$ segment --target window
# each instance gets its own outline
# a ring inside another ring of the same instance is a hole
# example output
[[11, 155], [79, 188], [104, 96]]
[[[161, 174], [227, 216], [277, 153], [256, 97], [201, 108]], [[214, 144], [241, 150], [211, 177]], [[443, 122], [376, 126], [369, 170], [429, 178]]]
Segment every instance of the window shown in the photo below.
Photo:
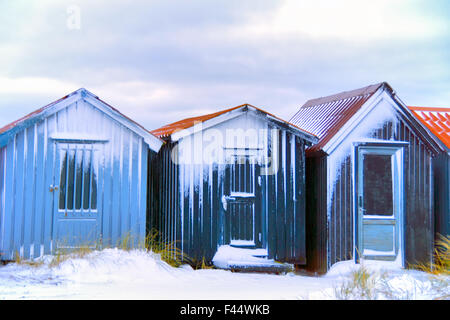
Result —
[[392, 155], [365, 154], [363, 159], [363, 170], [364, 174], [363, 185], [364, 202], [363, 205], [366, 215], [385, 215], [389, 216], [393, 215], [393, 191], [392, 168]]
[[97, 209], [97, 179], [94, 162], [94, 153], [93, 144], [63, 144], [60, 149], [60, 180], [59, 209], [67, 211], [78, 210], [83, 210], [88, 211]]

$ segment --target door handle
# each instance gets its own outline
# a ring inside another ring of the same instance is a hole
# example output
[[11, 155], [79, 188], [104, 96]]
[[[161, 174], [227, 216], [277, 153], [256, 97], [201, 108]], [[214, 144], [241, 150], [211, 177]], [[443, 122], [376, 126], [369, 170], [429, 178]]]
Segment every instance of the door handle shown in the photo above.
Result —
[[49, 190], [51, 192], [58, 190], [58, 186], [50, 185]]
[[365, 211], [366, 213], [366, 209], [363, 208], [363, 199], [361, 195], [359, 195], [358, 199], [358, 203], [359, 211], [360, 209], [363, 214], [364, 214]]

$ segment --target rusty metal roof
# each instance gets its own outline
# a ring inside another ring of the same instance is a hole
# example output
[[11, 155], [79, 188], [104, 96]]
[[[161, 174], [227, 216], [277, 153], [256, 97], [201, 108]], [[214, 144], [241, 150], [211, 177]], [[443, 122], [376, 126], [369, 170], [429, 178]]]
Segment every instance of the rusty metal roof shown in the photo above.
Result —
[[28, 119], [32, 118], [32, 117], [41, 113], [55, 104], [66, 99], [69, 95], [67, 95], [51, 103], [32, 112], [8, 124], [1, 128], [0, 129], [0, 134], [1, 134], [15, 127]]
[[382, 82], [351, 91], [347, 91], [336, 94], [307, 101], [289, 121], [299, 127], [316, 135], [319, 139], [318, 143], [309, 148], [309, 152], [322, 149], [326, 144], [339, 130], [361, 107], [377, 90], [385, 85], [392, 92], [392, 88], [386, 82]]
[[312, 133], [291, 123], [276, 116], [256, 107], [249, 104], [244, 104], [234, 107], [230, 108], [213, 113], [201, 116], [196, 117], [188, 118], [169, 124], [157, 129], [151, 131], [151, 133], [161, 138], [166, 138], [175, 132], [181, 130], [189, 128], [195, 125], [196, 123], [203, 122], [221, 115], [234, 110], [245, 107], [250, 107], [255, 109], [265, 114], [270, 116], [275, 119], [288, 125], [304, 133], [308, 136], [313, 137], [314, 140], [318, 138]]
[[177, 131], [189, 128], [193, 126], [197, 123], [206, 121], [213, 118], [225, 113], [239, 108], [245, 105], [241, 105], [235, 107], [223, 110], [218, 112], [200, 116], [188, 118], [172, 123], [151, 131], [151, 133], [161, 138], [164, 138], [169, 136], [176, 131]]
[[407, 106], [411, 111], [418, 119], [425, 126], [438, 138], [450, 149], [450, 108], [419, 107], [415, 106]]

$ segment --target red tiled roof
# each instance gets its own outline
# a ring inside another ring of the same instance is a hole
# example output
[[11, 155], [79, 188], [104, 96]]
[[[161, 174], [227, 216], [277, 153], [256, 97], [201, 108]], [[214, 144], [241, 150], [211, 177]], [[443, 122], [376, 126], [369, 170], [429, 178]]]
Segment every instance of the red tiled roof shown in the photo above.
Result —
[[415, 106], [407, 106], [412, 112], [419, 120], [423, 124], [450, 149], [450, 108], [419, 107]]
[[392, 91], [390, 87], [386, 82], [376, 84], [350, 91], [347, 91], [336, 94], [307, 101], [291, 119], [290, 122], [299, 127], [314, 134], [319, 137], [319, 142], [308, 149], [310, 152], [322, 149], [327, 143], [339, 130], [361, 107], [379, 88], [385, 85]]

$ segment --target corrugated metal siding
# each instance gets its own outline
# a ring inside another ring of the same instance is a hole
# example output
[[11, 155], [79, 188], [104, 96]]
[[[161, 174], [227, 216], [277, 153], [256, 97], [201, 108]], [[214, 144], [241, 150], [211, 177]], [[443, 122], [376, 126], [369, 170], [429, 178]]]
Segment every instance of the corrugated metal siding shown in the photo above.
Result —
[[279, 169], [277, 174], [264, 177], [267, 187], [267, 191], [268, 200], [267, 204], [268, 222], [268, 242], [269, 258], [273, 258], [278, 261], [294, 263], [301, 265], [306, 262], [305, 231], [305, 159], [304, 151], [305, 147], [304, 143], [301, 139], [292, 137], [291, 133], [283, 132], [279, 136]]
[[109, 142], [99, 145], [100, 152], [99, 165], [101, 169], [98, 182], [98, 204], [102, 211], [100, 231], [104, 245], [117, 245], [119, 241], [130, 234], [135, 244], [145, 236], [146, 184], [147, 164], [147, 147], [142, 138], [84, 101], [79, 99], [77, 102], [18, 132], [4, 148], [3, 155], [5, 166], [3, 180], [5, 200], [1, 211], [2, 231], [1, 236], [2, 240], [0, 249], [3, 253], [2, 259], [13, 259], [16, 252], [25, 258], [30, 258], [51, 252], [54, 229], [53, 193], [49, 192], [49, 186], [54, 184], [54, 169], [56, 158], [56, 141], [51, 137], [57, 134], [78, 134], [80, 139], [85, 135], [105, 137]]
[[4, 148], [0, 148], [0, 258], [3, 254], [2, 250], [3, 246], [3, 237], [1, 236], [4, 232], [3, 230], [5, 222], [4, 221], [5, 218], [3, 212], [4, 212], [5, 202], [5, 181], [4, 176], [5, 178], [5, 171], [6, 149]]
[[340, 176], [334, 187], [332, 198], [329, 232], [329, 246], [330, 250], [329, 254], [329, 258], [332, 264], [339, 261], [342, 261], [351, 259], [353, 255], [353, 223], [354, 217], [352, 208], [353, 204], [352, 175], [352, 166], [350, 158], [349, 156], [341, 163]]
[[321, 273], [326, 273], [327, 269], [327, 261], [329, 230], [327, 215], [327, 159], [325, 155], [318, 155], [306, 158], [306, 264], [305, 268], [310, 271]]
[[450, 236], [450, 220], [449, 218], [450, 210], [450, 156], [446, 153], [440, 153], [433, 161], [433, 167], [435, 183], [434, 187], [435, 193], [435, 213], [436, 211], [435, 229], [436, 235], [434, 240], [439, 240], [439, 235], [446, 236]]
[[148, 232], [158, 231], [157, 240], [167, 245], [175, 245], [181, 249], [181, 243], [179, 242], [181, 230], [181, 219], [177, 216], [180, 212], [179, 208], [180, 202], [178, 201], [179, 190], [179, 186], [178, 182], [179, 178], [178, 173], [179, 166], [175, 164], [170, 160], [173, 144], [168, 143], [162, 146], [158, 154], [151, 157], [149, 164], [151, 167], [149, 178], [149, 191], [147, 196], [149, 200], [148, 225]]
[[[193, 261], [211, 261], [220, 245], [226, 244], [224, 209], [222, 203], [222, 197], [227, 187], [226, 176], [226, 165], [219, 163], [205, 163], [192, 165], [180, 164], [175, 165], [170, 160], [170, 154], [179, 143], [167, 143], [160, 151], [151, 166], [152, 208], [149, 228], [156, 228], [167, 243], [175, 243], [180, 250]], [[304, 186], [305, 172], [305, 163], [304, 159], [305, 141], [285, 131], [281, 131], [277, 145], [281, 156], [277, 158], [280, 170], [275, 175], [261, 176], [261, 195], [256, 204], [265, 217], [261, 223], [267, 228], [267, 244], [269, 258], [301, 264], [305, 263], [305, 224], [304, 220], [305, 192]], [[266, 158], [273, 152], [270, 141], [265, 147]]]
[[171, 159], [172, 152], [177, 143], [169, 143], [164, 145], [156, 156], [152, 159], [150, 181], [151, 188], [148, 196], [151, 202], [151, 210], [149, 214], [149, 230], [156, 230], [160, 241], [168, 246], [175, 245], [186, 257], [188, 262], [201, 261], [203, 257], [209, 262], [215, 254], [221, 235], [218, 227], [220, 223], [222, 214], [221, 192], [223, 185], [219, 181], [219, 175], [224, 175], [224, 168], [217, 165], [203, 168], [202, 164], [189, 166], [173, 163]]
[[430, 262], [433, 254], [434, 215], [432, 179], [431, 164], [431, 152], [408, 125], [404, 122], [401, 122], [397, 128], [398, 140], [410, 142], [405, 151], [405, 186], [406, 190], [405, 211], [405, 256], [406, 264], [415, 265], [420, 262], [425, 263]]

